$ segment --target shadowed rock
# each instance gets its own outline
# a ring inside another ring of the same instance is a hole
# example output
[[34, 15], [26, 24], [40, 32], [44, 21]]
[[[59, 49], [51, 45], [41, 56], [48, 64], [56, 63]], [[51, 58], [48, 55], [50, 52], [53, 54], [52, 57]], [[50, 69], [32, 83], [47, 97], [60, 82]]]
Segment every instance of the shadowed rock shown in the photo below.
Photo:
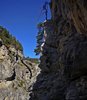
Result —
[[51, 20], [47, 20], [44, 24], [43, 22], [45, 33], [46, 31], [47, 36], [46, 40], [44, 44], [42, 55], [40, 59], [41, 61], [39, 66], [41, 69], [41, 73], [38, 75], [37, 80], [33, 87], [33, 90], [31, 94], [31, 99], [29, 100], [87, 100], [87, 88], [86, 90], [87, 84], [87, 11], [86, 0], [51, 0], [50, 6], [51, 10], [52, 19]]

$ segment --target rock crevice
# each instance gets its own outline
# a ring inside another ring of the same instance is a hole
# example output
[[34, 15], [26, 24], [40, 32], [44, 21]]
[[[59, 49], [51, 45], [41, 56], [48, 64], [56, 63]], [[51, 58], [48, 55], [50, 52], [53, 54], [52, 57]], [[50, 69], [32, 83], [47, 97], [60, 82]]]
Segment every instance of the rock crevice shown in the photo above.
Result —
[[14, 47], [10, 45], [10, 47], [7, 47], [4, 43], [3, 45], [3, 41], [4, 40], [0, 39], [0, 100], [29, 100], [30, 96], [28, 95], [32, 92], [28, 90], [32, 90], [33, 84], [35, 83], [37, 75], [39, 74], [40, 69], [38, 68], [38, 64], [35, 63], [26, 58], [26, 60], [24, 60], [24, 56], [22, 52], [19, 50], [18, 50]]

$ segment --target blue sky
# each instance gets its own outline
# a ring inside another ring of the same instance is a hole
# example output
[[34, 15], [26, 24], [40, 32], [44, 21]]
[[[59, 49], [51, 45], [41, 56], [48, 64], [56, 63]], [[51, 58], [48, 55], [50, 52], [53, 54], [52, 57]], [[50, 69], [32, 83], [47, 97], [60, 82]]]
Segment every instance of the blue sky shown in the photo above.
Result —
[[[41, 15], [41, 10], [43, 5], [45, 1], [49, 1], [48, 2], [51, 0], [0, 0], [0, 25], [4, 27], [14, 36], [20, 41], [23, 47], [24, 51], [24, 55], [27, 56], [34, 58], [34, 57], [36, 58], [34, 51], [33, 53], [35, 46], [36, 48], [36, 40], [37, 30], [38, 32], [37, 28], [37, 24], [42, 21], [42, 23], [45, 19], [45, 17], [42, 13]], [[50, 12], [48, 15], [50, 19]]]

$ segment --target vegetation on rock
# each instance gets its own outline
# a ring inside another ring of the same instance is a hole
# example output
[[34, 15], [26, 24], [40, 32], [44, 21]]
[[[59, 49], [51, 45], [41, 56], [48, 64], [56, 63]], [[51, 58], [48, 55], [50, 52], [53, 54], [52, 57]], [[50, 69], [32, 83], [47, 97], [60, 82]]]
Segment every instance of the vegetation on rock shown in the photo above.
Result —
[[37, 45], [35, 50], [34, 48], [34, 52], [37, 54], [35, 55], [39, 55], [41, 51], [41, 46], [43, 42], [44, 29], [43, 28], [43, 23], [39, 23], [37, 26], [38, 30], [38, 33], [36, 37], [37, 41]]
[[39, 59], [37, 58], [32, 58], [28, 57], [24, 59], [31, 61], [32, 63], [39, 64]]
[[87, 0], [49, 0], [51, 1], [50, 5], [51, 11], [51, 21], [45, 21], [44, 26], [44, 31], [47, 35], [47, 37], [44, 44], [41, 57], [40, 56], [40, 61], [39, 68], [41, 68], [41, 71], [37, 78], [37, 79], [34, 85], [33, 84], [33, 89], [32, 91], [30, 100], [87, 100], [87, 56]]
[[13, 46], [14, 47], [18, 50], [23, 51], [23, 48], [21, 44], [17, 39], [16, 41], [16, 38], [11, 35], [6, 29], [1, 26], [0, 27], [0, 37], [2, 40], [4, 45], [7, 47]]

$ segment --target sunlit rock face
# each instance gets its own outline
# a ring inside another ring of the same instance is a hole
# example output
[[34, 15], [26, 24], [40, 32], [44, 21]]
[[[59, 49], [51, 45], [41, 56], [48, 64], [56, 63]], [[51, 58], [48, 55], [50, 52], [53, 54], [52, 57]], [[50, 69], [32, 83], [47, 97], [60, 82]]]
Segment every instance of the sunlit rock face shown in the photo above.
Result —
[[40, 57], [41, 62], [39, 66], [41, 69], [41, 73], [38, 75], [37, 80], [33, 87], [33, 89], [30, 100], [87, 100], [87, 56], [87, 9], [86, 5], [87, 1], [85, 0], [51, 0], [50, 6], [51, 10], [52, 19], [47, 21], [42, 24], [44, 24], [44, 28], [47, 35], [46, 40], [44, 45], [42, 54], [41, 59]]
[[30, 61], [26, 59], [24, 59], [24, 55], [23, 54], [20, 50], [15, 50], [17, 49], [12, 46], [11, 45], [8, 49], [4, 43], [3, 45], [3, 42], [0, 38], [0, 100], [29, 100], [30, 96], [28, 95], [31, 93], [32, 87], [36, 80], [37, 75], [40, 73], [40, 69], [38, 68], [38, 64], [33, 63]]

